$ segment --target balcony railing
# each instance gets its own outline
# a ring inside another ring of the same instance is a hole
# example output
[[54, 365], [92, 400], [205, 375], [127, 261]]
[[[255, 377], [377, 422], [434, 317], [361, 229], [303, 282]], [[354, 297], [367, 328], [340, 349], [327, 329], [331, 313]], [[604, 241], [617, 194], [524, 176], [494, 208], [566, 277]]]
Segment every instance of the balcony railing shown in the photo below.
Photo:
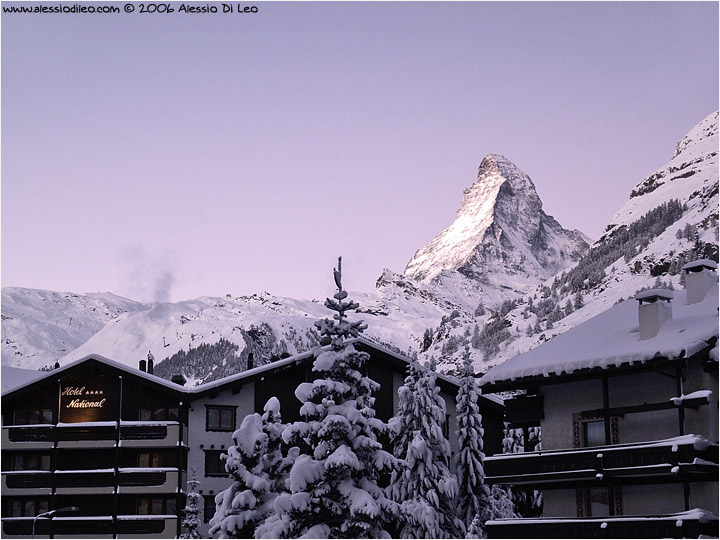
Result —
[[600, 486], [611, 484], [634, 484], [656, 482], [710, 481], [718, 479], [718, 447], [701, 437], [689, 435], [672, 439], [642, 443], [612, 445], [600, 447], [543, 451], [492, 456], [485, 459], [484, 468], [487, 483], [531, 486], [545, 489]]
[[171, 421], [165, 422], [144, 422], [122, 421], [118, 432], [118, 422], [61, 423], [56, 425], [46, 424], [15, 426], [3, 426], [2, 431], [2, 447], [52, 448], [56, 443], [58, 447], [114, 447], [119, 438], [120, 446], [133, 447], [147, 446], [149, 440], [153, 447], [164, 446], [176, 446], [180, 436], [180, 426], [178, 422]]
[[611, 517], [599, 518], [548, 518], [526, 519], [509, 519], [488, 521], [485, 526], [488, 538], [533, 538], [537, 539], [548, 538], [558, 539], [569, 538], [693, 538], [718, 536], [718, 517], [707, 511], [697, 509], [677, 514]]
[[[51, 531], [54, 538], [112, 538], [116, 532], [118, 538], [174, 538], [177, 533], [177, 516], [169, 515], [148, 516], [131, 515], [129, 516], [118, 516], [116, 520], [109, 516], [73, 517], [57, 517], [51, 520], [47, 519], [38, 519], [35, 525], [35, 538], [49, 538]], [[33, 518], [2, 518], [2, 538], [15, 538], [30, 537], [32, 533]]]
[[55, 488], [57, 493], [62, 494], [79, 493], [113, 493], [116, 483], [121, 493], [143, 493], [150, 487], [154, 493], [174, 493], [178, 486], [178, 476], [181, 472], [176, 468], [125, 468], [120, 470], [116, 480], [115, 469], [74, 470], [56, 471], [21, 471], [3, 472], [2, 495], [13, 495], [36, 494], [42, 489], [49, 493]]

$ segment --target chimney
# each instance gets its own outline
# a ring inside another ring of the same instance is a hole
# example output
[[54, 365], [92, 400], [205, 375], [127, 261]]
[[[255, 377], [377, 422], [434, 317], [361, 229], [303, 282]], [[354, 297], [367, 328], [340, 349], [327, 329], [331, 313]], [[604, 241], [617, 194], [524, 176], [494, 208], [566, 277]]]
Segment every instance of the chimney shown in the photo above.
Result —
[[181, 374], [177, 374], [172, 377], [171, 382], [172, 382], [181, 386], [185, 386], [186, 381], [185, 377]]
[[249, 370], [253, 369], [254, 365], [254, 361], [253, 354], [251, 351], [248, 355], [247, 366], [247, 370]]
[[714, 284], [718, 282], [717, 263], [711, 260], [706, 259], [702, 259], [686, 264], [681, 268], [684, 273], [687, 295], [687, 305], [700, 302], [704, 299], [706, 294]]
[[149, 374], [153, 374], [154, 366], [153, 367], [154, 357], [150, 351], [148, 352], [147, 361], [147, 373]]
[[639, 309], [638, 307], [640, 338], [642, 340], [649, 339], [655, 337], [658, 333], [661, 326], [668, 320], [672, 319], [672, 305], [673, 291], [662, 289], [651, 289], [640, 293], [634, 298], [639, 301]]
[[139, 362], [139, 370], [143, 372], [146, 372], [147, 368], [146, 365], [146, 361], [145, 359], [141, 359]]

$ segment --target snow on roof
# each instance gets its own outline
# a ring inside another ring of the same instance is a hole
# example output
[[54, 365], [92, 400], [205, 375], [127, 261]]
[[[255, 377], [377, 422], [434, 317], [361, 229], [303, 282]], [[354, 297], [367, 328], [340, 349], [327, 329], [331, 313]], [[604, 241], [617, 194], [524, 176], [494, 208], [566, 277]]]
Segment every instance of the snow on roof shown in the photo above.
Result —
[[55, 379], [61, 374], [74, 367], [92, 359], [123, 371], [145, 379], [159, 385], [175, 391], [182, 391], [183, 387], [159, 377], [130, 367], [127, 365], [104, 357], [100, 355], [92, 354], [69, 363], [62, 367], [48, 372], [32, 372], [38, 374], [37, 378], [26, 376], [23, 380], [23, 374], [9, 372], [12, 381], [17, 384], [8, 383], [8, 389], [5, 382], [6, 370], [23, 371], [32, 371], [6, 366], [2, 366], [2, 396], [28, 386], [42, 379], [51, 377]]
[[658, 299], [669, 300], [673, 299], [674, 295], [673, 291], [665, 289], [650, 289], [637, 294], [635, 297], [635, 300], [642, 301], [653, 301]]
[[[125, 364], [95, 354], [89, 355], [67, 364], [61, 368], [48, 372], [43, 372], [2, 366], [2, 395], [18, 390], [46, 377], [56, 377], [67, 370], [88, 360], [93, 359], [116, 368], [173, 390], [193, 395], [230, 383], [237, 382], [274, 369], [295, 363], [313, 355], [312, 350], [301, 353], [220, 379], [190, 388], [184, 387], [151, 374], [133, 368]], [[405, 362], [410, 362], [407, 358], [365, 338], [360, 337], [346, 341], [350, 344], [360, 343], [370, 346]], [[451, 376], [438, 373], [437, 378], [455, 386], [459, 386], [459, 381]], [[6, 385], [6, 369], [8, 373]]]
[[[186, 390], [191, 393], [201, 393], [210, 389], [251, 377], [255, 375], [297, 362], [307, 358], [313, 355], [313, 351], [307, 351], [245, 371], [220, 379], [203, 384]], [[410, 359], [402, 355], [394, 352], [373, 341], [363, 337], [348, 339], [346, 344], [353, 344], [357, 343], [364, 344], [396, 358], [408, 364]], [[460, 384], [457, 378], [441, 373], [437, 373], [437, 378], [457, 387]]]
[[709, 259], [700, 259], [688, 263], [682, 266], [681, 270], [687, 270], [707, 268], [710, 269], [717, 270], [718, 266], [715, 262]]
[[41, 378], [47, 375], [47, 372], [13, 367], [2, 365], [0, 375], [1, 390], [2, 394], [5, 394]]
[[686, 302], [686, 291], [676, 291], [673, 303], [673, 318], [664, 323], [655, 337], [643, 340], [639, 338], [638, 308], [634, 301], [627, 300], [533, 349], [490, 369], [479, 381], [481, 386], [493, 383], [512, 381], [521, 378], [538, 376], [549, 377], [554, 375], [569, 374], [582, 369], [601, 368], [642, 363], [657, 357], [686, 358], [699, 351], [714, 337], [718, 337], [718, 286], [714, 285], [708, 292], [703, 301], [689, 305]]

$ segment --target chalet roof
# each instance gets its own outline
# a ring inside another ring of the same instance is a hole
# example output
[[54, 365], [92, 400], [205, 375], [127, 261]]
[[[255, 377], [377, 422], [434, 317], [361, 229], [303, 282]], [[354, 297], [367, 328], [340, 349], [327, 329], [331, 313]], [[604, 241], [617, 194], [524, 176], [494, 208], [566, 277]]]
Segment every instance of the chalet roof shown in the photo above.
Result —
[[[48, 372], [35, 371], [39, 376], [35, 377], [21, 372], [33, 371], [6, 366], [2, 366], [2, 394], [3, 398], [24, 390], [44, 380], [55, 380], [59, 377], [76, 372], [84, 367], [88, 362], [96, 362], [108, 366], [112, 369], [126, 373], [130, 376], [138, 378], [150, 383], [155, 384], [165, 389], [176, 393], [182, 392], [183, 388], [176, 384], [161, 378], [99, 355], [91, 354]], [[6, 382], [7, 376], [11, 382]]]
[[[313, 357], [312, 350], [266, 364], [220, 379], [197, 386], [188, 390], [191, 394], [200, 395], [220, 391], [250, 381], [274, 371], [293, 364], [305, 361]], [[347, 343], [357, 345], [359, 349], [372, 349], [380, 353], [400, 371], [405, 371], [409, 362], [408, 358], [363, 337], [348, 339]], [[448, 375], [437, 373], [438, 385], [451, 392], [455, 393], [459, 387], [459, 379]]]
[[708, 347], [718, 337], [718, 286], [714, 284], [701, 302], [687, 305], [685, 291], [675, 291], [672, 318], [664, 323], [655, 337], [643, 340], [639, 338], [638, 306], [633, 300], [627, 300], [533, 349], [490, 369], [479, 381], [482, 390], [494, 390], [526, 387], [531, 381], [534, 385], [550, 383], [552, 377], [585, 375], [592, 370], [603, 371], [610, 368], [622, 368], [641, 365], [654, 360], [688, 358]]
[[[50, 372], [45, 372], [2, 366], [2, 394], [4, 398], [10, 394], [26, 389], [44, 379], [56, 380], [60, 376], [78, 370], [82, 364], [91, 361], [98, 362], [173, 391], [187, 395], [189, 399], [195, 399], [204, 395], [220, 392], [254, 380], [284, 367], [307, 360], [313, 356], [312, 352], [304, 352], [214, 381], [191, 388], [186, 388], [161, 378], [99, 355], [89, 355]], [[399, 370], [404, 371], [409, 363], [409, 359], [363, 337], [347, 340], [361, 349], [373, 349], [382, 354], [384, 359], [394, 364]], [[446, 391], [452, 394], [456, 393], [459, 387], [459, 380], [453, 376], [437, 373], [438, 385]], [[503, 399], [491, 394], [479, 397], [497, 406], [503, 406]]]

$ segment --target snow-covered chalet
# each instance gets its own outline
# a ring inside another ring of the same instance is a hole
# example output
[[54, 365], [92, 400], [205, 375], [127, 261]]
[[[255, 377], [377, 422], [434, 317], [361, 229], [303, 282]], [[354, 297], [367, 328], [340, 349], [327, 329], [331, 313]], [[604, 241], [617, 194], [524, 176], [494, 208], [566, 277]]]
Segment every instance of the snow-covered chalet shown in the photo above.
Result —
[[[152, 374], [151, 364], [141, 361], [139, 370], [100, 356], [89, 356], [47, 373], [3, 367], [2, 418], [2, 538], [84, 538], [176, 538], [180, 533], [189, 471], [195, 470], [205, 505], [201, 534], [208, 535], [208, 522], [215, 512], [215, 496], [230, 485], [221, 456], [233, 442], [232, 435], [246, 415], [261, 411], [270, 396], [278, 397], [284, 422], [299, 419], [300, 403], [294, 395], [299, 383], [314, 381], [312, 353], [303, 353], [252, 368], [232, 376], [192, 388], [184, 387], [180, 378], [171, 383]], [[375, 401], [376, 416], [386, 422], [398, 408], [397, 390], [404, 382], [408, 359], [365, 339], [352, 340], [356, 349], [370, 353], [366, 374], [381, 384]], [[488, 455], [502, 451], [503, 401], [485, 395], [478, 400], [485, 431], [485, 450]], [[438, 385], [446, 405], [445, 433], [456, 451], [455, 397], [459, 386], [455, 378], [438, 375]], [[75, 506], [78, 511], [34, 519], [40, 514]]]
[[517, 391], [517, 397], [505, 401], [507, 421], [514, 427], [541, 426], [542, 451], [489, 456], [484, 463], [487, 483], [509, 485], [516, 489], [537, 489], [543, 491], [544, 509], [542, 518], [497, 520], [486, 523], [489, 538], [688, 538], [718, 535], [718, 264], [707, 259], [684, 265], [685, 291], [646, 290], [535, 348], [489, 370], [479, 381], [483, 392]]

